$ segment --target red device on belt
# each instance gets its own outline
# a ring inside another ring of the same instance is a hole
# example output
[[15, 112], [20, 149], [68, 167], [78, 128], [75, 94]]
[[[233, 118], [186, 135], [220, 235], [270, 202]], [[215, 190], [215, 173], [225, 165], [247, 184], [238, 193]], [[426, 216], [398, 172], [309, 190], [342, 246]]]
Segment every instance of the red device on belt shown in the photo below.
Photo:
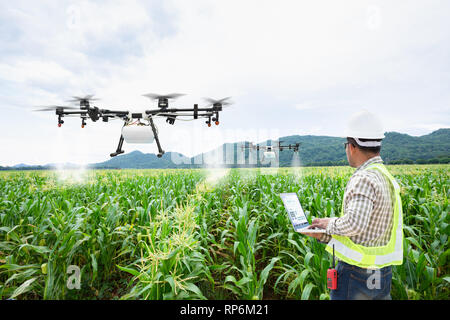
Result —
[[333, 247], [333, 268], [328, 269], [327, 272], [327, 288], [329, 289], [336, 290], [337, 288], [337, 271], [335, 268], [335, 263], [334, 248], [334, 244]]

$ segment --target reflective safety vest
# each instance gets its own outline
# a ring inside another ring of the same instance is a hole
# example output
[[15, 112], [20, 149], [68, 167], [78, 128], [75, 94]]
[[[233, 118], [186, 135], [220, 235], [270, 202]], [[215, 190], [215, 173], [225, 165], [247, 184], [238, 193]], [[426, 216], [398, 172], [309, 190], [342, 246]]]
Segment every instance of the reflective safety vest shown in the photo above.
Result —
[[[400, 187], [394, 177], [388, 171], [383, 164], [372, 164], [363, 170], [374, 169], [379, 170], [390, 182], [394, 186], [395, 198], [393, 221], [392, 229], [390, 239], [387, 244], [383, 246], [369, 247], [363, 246], [359, 244], [355, 244], [349, 237], [336, 235], [332, 235], [332, 239], [328, 242], [326, 249], [329, 253], [333, 253], [333, 246], [334, 244], [335, 254], [337, 258], [349, 264], [364, 268], [380, 268], [391, 265], [401, 265], [403, 262], [403, 228], [402, 207], [400, 193]], [[344, 200], [343, 200], [341, 216], [344, 214]]]

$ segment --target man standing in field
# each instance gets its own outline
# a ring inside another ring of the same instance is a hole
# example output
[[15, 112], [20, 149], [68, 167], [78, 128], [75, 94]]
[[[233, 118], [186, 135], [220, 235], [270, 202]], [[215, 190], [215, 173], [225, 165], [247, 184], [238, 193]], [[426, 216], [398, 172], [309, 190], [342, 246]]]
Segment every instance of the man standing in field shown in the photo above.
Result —
[[332, 254], [334, 248], [336, 256], [339, 261], [337, 267], [337, 289], [331, 290], [330, 295], [331, 300], [360, 299], [391, 299], [390, 295], [392, 276], [392, 265], [401, 265], [403, 260], [403, 249], [402, 210], [399, 185], [386, 169], [380, 156], [381, 141], [384, 137], [383, 129], [379, 120], [372, 114], [365, 110], [354, 115], [349, 123], [345, 148], [349, 165], [357, 169], [349, 180], [345, 190], [340, 218], [330, 218], [314, 219], [310, 227], [326, 229], [326, 234], [314, 233], [306, 234], [328, 244], [326, 250]]

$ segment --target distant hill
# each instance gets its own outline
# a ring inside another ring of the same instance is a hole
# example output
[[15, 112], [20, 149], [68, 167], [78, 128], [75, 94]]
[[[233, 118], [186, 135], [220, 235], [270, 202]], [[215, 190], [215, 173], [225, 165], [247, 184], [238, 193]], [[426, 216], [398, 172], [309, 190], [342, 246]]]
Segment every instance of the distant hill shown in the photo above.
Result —
[[[168, 152], [160, 159], [154, 154], [145, 154], [139, 151], [135, 151], [115, 157], [103, 162], [89, 165], [92, 169], [121, 169], [134, 168], [138, 169], [155, 168], [193, 168], [202, 167], [209, 159], [220, 156], [219, 162], [228, 167], [254, 166], [249, 164], [249, 157], [253, 157], [257, 166], [264, 166], [261, 162], [260, 155], [251, 152], [247, 149], [242, 149], [240, 145], [248, 145], [249, 142], [239, 142], [225, 144], [214, 150], [190, 158], [175, 152]], [[395, 132], [386, 132], [382, 146], [381, 155], [386, 164], [416, 164], [439, 163], [450, 163], [450, 128], [436, 130], [427, 135], [417, 137]], [[302, 136], [295, 135], [280, 138], [283, 144], [292, 144], [300, 142], [299, 161], [293, 161], [293, 151], [284, 151], [279, 154], [279, 165], [283, 167], [294, 165], [313, 166], [348, 165], [343, 144], [345, 140], [344, 138], [325, 136], [314, 136], [310, 135]], [[13, 167], [0, 167], [1, 170], [51, 169], [55, 164], [43, 166], [31, 166], [20, 164]], [[259, 144], [270, 145], [271, 141], [266, 141]], [[211, 161], [213, 167], [215, 161]]]
[[[212, 158], [220, 157], [218, 162], [227, 167], [241, 167], [249, 166], [249, 149], [242, 150], [241, 145], [248, 145], [248, 141], [225, 144], [214, 150], [189, 158], [177, 153], [167, 153], [160, 159], [153, 154], [144, 154], [138, 151], [116, 157], [105, 162], [93, 165], [94, 168], [188, 168], [203, 167], [197, 163], [207, 163], [210, 158], [212, 167], [215, 162]], [[430, 134], [418, 137], [408, 135], [395, 132], [387, 132], [383, 141], [381, 155], [387, 164], [440, 163], [450, 163], [450, 129], [440, 129]], [[311, 166], [348, 165], [343, 144], [346, 140], [344, 138], [325, 136], [301, 136], [296, 135], [279, 138], [283, 145], [300, 142], [299, 163], [293, 163], [293, 151], [286, 150], [280, 153], [279, 165], [285, 167], [293, 165]], [[255, 153], [251, 155], [257, 159], [257, 166], [264, 166], [261, 162], [260, 154]], [[259, 144], [270, 145], [271, 141], [266, 141]], [[176, 164], [171, 161], [172, 157], [178, 160]]]
[[[154, 154], [145, 154], [139, 151], [134, 151], [129, 153], [125, 154], [112, 158], [109, 160], [101, 163], [91, 164], [89, 167], [96, 169], [100, 168], [109, 169], [125, 169], [134, 168], [138, 169], [155, 168], [187, 168], [191, 166], [183, 164], [190, 161], [191, 159], [179, 153], [166, 152], [160, 159]], [[180, 165], [174, 163], [171, 159], [177, 159], [176, 163], [180, 163]]]
[[388, 132], [382, 146], [381, 156], [387, 161], [393, 163], [444, 163], [450, 163], [450, 129], [440, 129], [427, 135], [418, 137], [414, 137], [404, 134], [393, 132]]
[[[417, 137], [412, 136], [395, 132], [386, 132], [382, 145], [381, 152], [381, 156], [386, 163], [391, 164], [411, 164], [415, 163], [419, 164], [432, 163], [450, 163], [450, 129], [440, 129], [430, 134]], [[296, 141], [301, 143], [300, 156], [302, 164], [307, 165], [332, 165], [347, 164], [346, 154], [343, 145], [346, 139], [342, 138], [319, 136], [288, 136], [290, 137], [280, 138], [285, 143], [293, 143]], [[280, 165], [284, 166], [288, 166], [288, 162], [292, 159], [292, 154], [283, 153], [280, 157]]]

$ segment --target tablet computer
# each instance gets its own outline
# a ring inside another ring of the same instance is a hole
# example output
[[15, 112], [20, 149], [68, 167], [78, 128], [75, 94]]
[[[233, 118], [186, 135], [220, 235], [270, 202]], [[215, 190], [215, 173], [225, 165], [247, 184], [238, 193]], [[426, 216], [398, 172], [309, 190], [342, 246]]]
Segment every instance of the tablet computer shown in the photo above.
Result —
[[321, 229], [317, 228], [313, 229], [307, 229], [310, 225], [307, 220], [306, 216], [302, 208], [296, 193], [281, 193], [280, 196], [283, 202], [289, 218], [296, 232], [305, 233], [325, 233], [325, 229]]

